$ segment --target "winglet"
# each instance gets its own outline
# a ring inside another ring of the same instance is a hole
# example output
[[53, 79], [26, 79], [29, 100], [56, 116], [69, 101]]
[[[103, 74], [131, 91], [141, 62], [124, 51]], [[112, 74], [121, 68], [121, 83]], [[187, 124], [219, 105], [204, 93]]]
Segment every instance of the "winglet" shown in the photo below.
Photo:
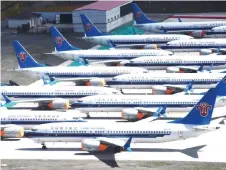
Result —
[[12, 41], [13, 46], [16, 56], [18, 63], [21, 69], [22, 68], [26, 68], [37, 67], [42, 67], [46, 65], [42, 64], [41, 64], [36, 61], [35, 60], [27, 51], [19, 42], [19, 41], [14, 40], [13, 43]]
[[134, 27], [132, 27], [132, 31], [133, 35], [137, 35], [137, 33]]
[[181, 22], [182, 22], [181, 18], [178, 18], [178, 21]]
[[109, 47], [111, 48], [109, 49], [115, 49], [116, 45], [112, 40], [108, 40], [107, 42]]
[[132, 152], [131, 147], [130, 149], [131, 140], [132, 142], [132, 137], [129, 137], [128, 141], [125, 143], [124, 148], [125, 149], [130, 152]]
[[206, 71], [211, 72], [213, 66], [214, 66], [213, 62], [210, 66], [210, 67], [207, 68]]
[[79, 48], [72, 46], [65, 38], [58, 30], [56, 27], [52, 26], [51, 28], [50, 26], [50, 32], [54, 41], [55, 51], [64, 51], [75, 50], [79, 50]]
[[192, 87], [193, 83], [193, 80], [190, 82], [189, 83], [184, 90], [184, 92], [192, 91], [191, 92], [193, 91]]
[[85, 33], [85, 36], [89, 37], [92, 36], [100, 36], [104, 35], [103, 33], [99, 31], [96, 27], [89, 19], [86, 15], [82, 14], [80, 15], [82, 22]]
[[161, 115], [165, 117], [167, 117], [166, 114], [166, 107], [168, 106], [165, 105], [160, 107], [159, 107], [155, 113], [152, 115], [155, 117], [160, 117]]
[[7, 104], [12, 102], [6, 95], [2, 93], [2, 95]]
[[197, 71], [202, 72], [203, 72], [204, 68], [203, 70], [204, 66], [202, 65], [201, 64]]
[[42, 78], [44, 85], [47, 85], [48, 83], [45, 78], [45, 76], [42, 76]]

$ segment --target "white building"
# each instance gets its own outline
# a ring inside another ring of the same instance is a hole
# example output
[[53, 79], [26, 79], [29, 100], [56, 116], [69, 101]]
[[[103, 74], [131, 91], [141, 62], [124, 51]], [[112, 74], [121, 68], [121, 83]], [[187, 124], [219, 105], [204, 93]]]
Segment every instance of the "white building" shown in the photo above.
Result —
[[83, 26], [81, 21], [80, 14], [85, 14], [95, 25], [100, 31], [104, 32], [108, 32], [124, 24], [132, 21], [133, 19], [131, 3], [131, 1], [97, 1], [97, 2], [90, 4], [74, 10], [72, 13], [73, 27], [74, 32], [84, 32]]

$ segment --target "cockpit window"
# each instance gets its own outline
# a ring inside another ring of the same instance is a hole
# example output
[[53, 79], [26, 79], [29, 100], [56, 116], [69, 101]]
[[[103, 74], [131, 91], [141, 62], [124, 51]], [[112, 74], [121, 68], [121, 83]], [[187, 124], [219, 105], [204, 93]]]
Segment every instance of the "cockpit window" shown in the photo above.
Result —
[[79, 100], [81, 99], [77, 100], [77, 102], [83, 102], [83, 100]]
[[112, 77], [112, 80], [116, 80], [118, 79], [114, 77], [113, 79]]
[[148, 73], [148, 71], [146, 70], [144, 71], [142, 72], [144, 73]]
[[34, 131], [38, 131], [38, 129], [31, 129], [31, 131], [36, 132]]

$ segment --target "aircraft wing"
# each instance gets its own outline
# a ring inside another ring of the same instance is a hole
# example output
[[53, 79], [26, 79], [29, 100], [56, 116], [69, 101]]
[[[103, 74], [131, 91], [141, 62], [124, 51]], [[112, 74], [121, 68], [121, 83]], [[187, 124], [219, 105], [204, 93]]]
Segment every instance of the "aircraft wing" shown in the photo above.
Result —
[[148, 123], [153, 121], [157, 119], [159, 119], [159, 117], [150, 117], [143, 119], [139, 120], [136, 122], [133, 123]]
[[23, 100], [12, 101], [12, 102], [19, 103], [27, 103], [42, 102], [52, 102], [54, 100], [58, 100], [63, 98], [39, 98], [37, 99]]
[[104, 64], [108, 66], [115, 66], [121, 62], [123, 61], [127, 61], [125, 60], [106, 60], [104, 61], [92, 62], [92, 64]]
[[96, 138], [96, 140], [100, 141], [102, 143], [114, 146], [118, 146], [123, 147], [126, 143], [126, 141], [119, 139], [115, 138], [111, 138], [101, 137], [100, 138]]

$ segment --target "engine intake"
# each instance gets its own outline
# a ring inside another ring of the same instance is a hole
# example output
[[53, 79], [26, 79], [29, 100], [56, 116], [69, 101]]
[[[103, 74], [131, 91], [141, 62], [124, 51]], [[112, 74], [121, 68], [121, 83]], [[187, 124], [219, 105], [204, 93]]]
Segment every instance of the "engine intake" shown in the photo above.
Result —
[[101, 144], [101, 142], [97, 140], [90, 139], [86, 139], [82, 141], [81, 146], [82, 151], [105, 151], [108, 147], [109, 146], [105, 144]]
[[122, 119], [129, 120], [139, 120], [143, 118], [144, 118], [145, 114], [140, 112], [137, 111], [139, 110], [133, 109], [123, 109], [121, 113]]
[[16, 125], [12, 125], [1, 129], [1, 137], [4, 138], [22, 138], [24, 135], [24, 128], [21, 126]]
[[88, 82], [85, 83], [86, 86], [103, 86], [101, 87], [105, 86], [106, 82], [105, 83], [105, 79], [101, 78], [96, 78], [92, 79]]

